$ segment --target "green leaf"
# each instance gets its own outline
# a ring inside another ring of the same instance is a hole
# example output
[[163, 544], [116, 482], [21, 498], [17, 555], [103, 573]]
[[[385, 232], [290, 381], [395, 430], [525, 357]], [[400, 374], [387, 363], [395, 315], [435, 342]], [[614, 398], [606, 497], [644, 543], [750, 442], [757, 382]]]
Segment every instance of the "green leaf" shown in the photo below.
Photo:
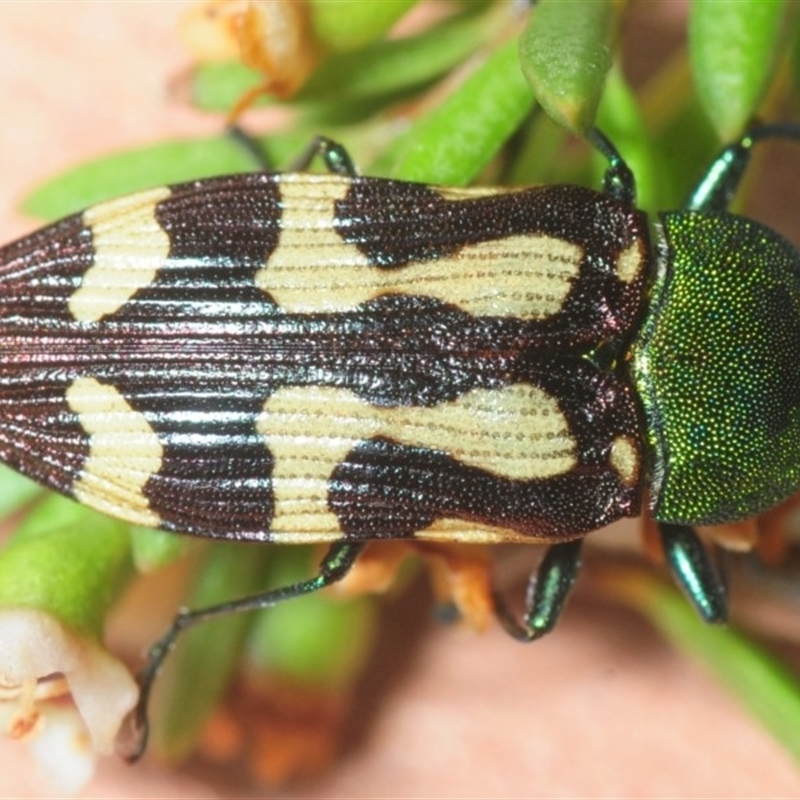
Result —
[[779, 662], [754, 641], [731, 627], [713, 627], [702, 622], [693, 608], [681, 594], [644, 571], [619, 568], [605, 568], [600, 574], [601, 585], [612, 595], [628, 603], [647, 616], [664, 635], [682, 650], [700, 660], [748, 709], [795, 758], [800, 762], [800, 687], [796, 678]]
[[520, 55], [523, 72], [539, 103], [554, 120], [571, 131], [580, 134], [585, 133], [593, 124], [606, 76], [612, 62], [612, 43], [615, 25], [615, 3], [611, 0], [542, 0], [531, 13], [531, 18], [520, 40]]
[[784, 1], [779, 0], [693, 0], [689, 22], [689, 49], [696, 88], [708, 116], [722, 141], [729, 141], [738, 136], [752, 119], [765, 92], [784, 44]]
[[310, 0], [312, 27], [317, 41], [331, 50], [341, 52], [355, 49], [382, 37], [418, 0], [380, 0], [380, 2], [364, 2], [364, 0]]
[[0, 552], [0, 606], [32, 608], [43, 611], [78, 631], [97, 637], [101, 634], [108, 610], [126, 586], [133, 574], [127, 525], [82, 507], [70, 500], [52, 494], [36, 507]]
[[[314, 73], [308, 82], [289, 103], [316, 117], [331, 116], [334, 108], [342, 116], [353, 103], [360, 114], [367, 100], [374, 110], [376, 100], [386, 104], [399, 95], [421, 87], [437, 79], [469, 56], [496, 31], [503, 20], [497, 13], [479, 15], [469, 13], [447, 19], [417, 35], [369, 44], [355, 51], [330, 56]], [[193, 102], [205, 110], [227, 112], [242, 95], [259, 81], [258, 74], [236, 62], [222, 64], [211, 64], [198, 67], [193, 80]], [[265, 95], [259, 103], [274, 104], [274, 100]]]
[[167, 565], [184, 556], [192, 543], [190, 537], [163, 530], [158, 530], [136, 526], [132, 526], [130, 532], [133, 561], [138, 572], [146, 573]]
[[[643, 119], [646, 123], [645, 134], [651, 157], [650, 164], [653, 186], [647, 189], [649, 199], [654, 192], [657, 196], [655, 201], [648, 199], [644, 206], [651, 211], [678, 208], [684, 204], [690, 191], [707, 168], [710, 160], [719, 148], [718, 139], [703, 111], [692, 82], [688, 54], [683, 50], [674, 55], [636, 95]], [[601, 117], [605, 106], [604, 102], [601, 106]]]
[[329, 99], [333, 92], [334, 102], [342, 103], [391, 95], [421, 86], [439, 77], [472, 54], [497, 28], [498, 15], [490, 17], [470, 14], [449, 19], [417, 35], [373, 44], [354, 52], [331, 57], [314, 75], [298, 95], [298, 101]]
[[[253, 171], [259, 167], [249, 153], [231, 137], [222, 135], [217, 137], [175, 141], [146, 146], [90, 161], [64, 173], [36, 189], [24, 200], [23, 208], [27, 213], [46, 219], [54, 219], [87, 207], [98, 202], [152, 187], [217, 175]], [[258, 142], [265, 145], [264, 156], [270, 162], [281, 166], [311, 140], [311, 133], [273, 135]]]
[[[677, 208], [683, 205], [699, 177], [704, 174], [712, 157], [719, 148], [717, 136], [711, 127], [695, 95], [689, 95], [685, 107], [677, 109], [661, 130], [651, 136], [650, 145], [653, 151], [658, 178], [658, 206], [660, 210]], [[647, 206], [652, 210], [656, 206]]]
[[[598, 126], [617, 148], [634, 174], [637, 187], [637, 206], [651, 211], [658, 210], [659, 182], [659, 161], [653, 150], [650, 136], [638, 107], [635, 95], [626, 82], [621, 69], [615, 67], [610, 70], [605, 92], [598, 113]], [[607, 159], [598, 155], [595, 161], [597, 168], [596, 181], [599, 186], [608, 165]]]
[[5, 465], [0, 465], [0, 518], [4, 518], [20, 509], [29, 503], [38, 495], [42, 494], [43, 490], [41, 486], [30, 479], [23, 476]]
[[[239, 61], [205, 63], [193, 68], [191, 82], [191, 104], [204, 111], [227, 113], [244, 94], [263, 81], [257, 70], [246, 67]], [[268, 94], [262, 94], [256, 99], [254, 106], [274, 105], [278, 102]]]
[[[170, 760], [180, 760], [191, 752], [206, 720], [227, 688], [240, 657], [246, 633], [254, 621], [253, 613], [240, 613], [202, 623], [181, 636], [178, 647], [167, 662], [157, 685], [158, 700], [153, 717], [153, 743], [159, 753]], [[213, 543], [206, 549], [193, 577], [193, 586], [186, 602], [188, 608], [198, 609], [237, 599], [264, 590], [266, 583], [265, 563], [275, 555], [275, 545], [232, 543]]]
[[[247, 661], [266, 671], [279, 673], [304, 683], [336, 689], [352, 682], [362, 667], [370, 649], [377, 620], [374, 597], [338, 598], [326, 592], [317, 592], [276, 606], [259, 615], [248, 636]], [[310, 559], [308, 549], [282, 549], [271, 564], [272, 573], [284, 584], [302, 580], [311, 575], [316, 567], [316, 559]]]
[[447, 185], [466, 185], [475, 178], [529, 114], [533, 106], [533, 98], [519, 68], [516, 42], [510, 42], [496, 51], [453, 92], [428, 114], [418, 119], [374, 163], [370, 173], [401, 179]]
[[99, 158], [64, 173], [33, 191], [24, 201], [23, 208], [27, 213], [46, 219], [54, 219], [87, 207], [103, 200], [156, 186], [220, 174], [251, 171], [255, 168], [252, 159], [231, 137], [220, 136], [212, 138], [166, 142]]
[[754, 641], [730, 627], [716, 628], [703, 624], [687, 601], [675, 591], [664, 589], [649, 610], [649, 616], [665, 635], [686, 651], [699, 658], [714, 672], [721, 683], [728, 687], [796, 759], [800, 762], [800, 726], [796, 723], [800, 717], [800, 686], [792, 674]]

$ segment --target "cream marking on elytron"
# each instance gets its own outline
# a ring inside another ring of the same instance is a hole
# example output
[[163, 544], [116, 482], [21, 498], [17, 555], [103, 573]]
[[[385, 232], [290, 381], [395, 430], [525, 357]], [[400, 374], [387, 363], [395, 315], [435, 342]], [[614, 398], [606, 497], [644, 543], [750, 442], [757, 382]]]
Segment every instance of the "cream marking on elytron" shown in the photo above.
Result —
[[506, 186], [470, 186], [466, 187], [450, 186], [427, 186], [441, 197], [446, 200], [452, 200], [457, 201], [473, 199], [480, 197], [488, 197], [515, 193], [520, 191], [519, 187]]
[[77, 378], [67, 390], [66, 397], [69, 407], [77, 416], [90, 441], [90, 450], [80, 475], [72, 487], [75, 499], [97, 510], [143, 526], [156, 527], [160, 522], [160, 516], [149, 508], [149, 502], [141, 491], [148, 479], [160, 470], [163, 450], [157, 435], [149, 425], [143, 414], [136, 412], [116, 389], [93, 378]]
[[642, 241], [636, 240], [619, 254], [617, 261], [617, 274], [620, 280], [627, 284], [632, 283], [639, 275], [644, 268], [647, 256], [644, 250]]
[[[414, 534], [415, 539], [427, 541], [439, 541], [443, 543], [450, 543], [454, 541], [471, 544], [531, 543], [531, 536], [518, 533], [509, 529], [485, 524], [475, 521], [467, 521], [460, 519], [437, 519], [428, 527]], [[537, 544], [543, 544], [549, 541], [546, 537], [539, 536], [535, 539]]]
[[638, 480], [640, 468], [638, 454], [634, 442], [628, 437], [620, 436], [613, 441], [611, 449], [610, 463], [618, 473], [626, 485], [633, 486]]
[[[558, 312], [578, 276], [584, 252], [580, 246], [552, 237], [527, 234], [467, 245], [454, 254], [389, 270], [372, 267], [356, 246], [344, 242], [334, 228], [336, 202], [346, 197], [351, 181], [335, 175], [283, 175], [279, 178], [282, 203], [281, 231], [277, 247], [256, 277], [256, 284], [288, 313], [347, 312], [383, 293], [429, 296], [476, 316], [516, 317], [525, 320], [541, 319]], [[460, 190], [459, 199], [487, 194], [483, 191]]]
[[[289, 313], [335, 312], [341, 309], [343, 298], [348, 298], [359, 282], [365, 283], [365, 275], [361, 268], [368, 267], [369, 261], [355, 246], [345, 243], [334, 230], [334, 203], [345, 198], [351, 181], [338, 175], [278, 175], [281, 200], [280, 234], [277, 246], [262, 269], [258, 270], [255, 277], [256, 286], [269, 295]], [[344, 300], [348, 308], [361, 301]]]
[[278, 389], [266, 402], [256, 424], [275, 460], [272, 479], [276, 509], [272, 525], [275, 541], [336, 539], [342, 534], [337, 519], [328, 508], [328, 480], [337, 466], [359, 442], [376, 437], [387, 437], [399, 443], [449, 453], [466, 465], [477, 467], [495, 475], [516, 480], [540, 479], [566, 473], [577, 463], [569, 427], [555, 400], [535, 386], [518, 384], [495, 390], [475, 389], [450, 402], [427, 408], [406, 406], [378, 407], [364, 402], [349, 390], [326, 387], [286, 387]]
[[119, 310], [139, 290], [149, 285], [165, 262], [170, 250], [169, 237], [156, 220], [156, 205], [171, 195], [169, 187], [159, 187], [151, 190], [96, 205], [83, 213], [83, 224], [91, 230], [94, 256], [92, 265], [82, 277], [80, 286], [71, 295], [68, 305], [73, 317], [80, 322], [94, 322]]

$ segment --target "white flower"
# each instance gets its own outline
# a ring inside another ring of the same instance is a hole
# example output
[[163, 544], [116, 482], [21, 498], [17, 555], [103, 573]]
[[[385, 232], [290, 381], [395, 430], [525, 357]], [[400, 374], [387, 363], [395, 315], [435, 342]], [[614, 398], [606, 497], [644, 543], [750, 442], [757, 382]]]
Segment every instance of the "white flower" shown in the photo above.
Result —
[[12, 738], [30, 740], [40, 763], [61, 790], [70, 793], [78, 791], [93, 774], [95, 753], [111, 754], [116, 735], [125, 717], [134, 706], [138, 697], [138, 686], [126, 667], [91, 637], [77, 633], [45, 612], [27, 608], [11, 609], [0, 609], [0, 724]]

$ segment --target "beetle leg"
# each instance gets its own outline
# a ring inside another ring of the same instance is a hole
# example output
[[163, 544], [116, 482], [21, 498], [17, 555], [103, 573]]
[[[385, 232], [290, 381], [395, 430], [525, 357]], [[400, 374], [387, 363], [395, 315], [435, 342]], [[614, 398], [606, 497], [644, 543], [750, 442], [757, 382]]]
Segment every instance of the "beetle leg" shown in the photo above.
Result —
[[329, 172], [343, 177], [356, 178], [359, 174], [351, 157], [345, 147], [339, 143], [324, 136], [316, 136], [302, 154], [292, 164], [291, 171], [304, 172], [309, 166], [315, 157], [320, 156]]
[[583, 538], [551, 546], [547, 551], [537, 570], [530, 578], [526, 599], [524, 620], [521, 625], [509, 612], [500, 598], [495, 594], [495, 611], [499, 620], [508, 633], [520, 641], [534, 641], [550, 631], [557, 623], [578, 572]]
[[165, 659], [173, 648], [178, 637], [183, 631], [198, 624], [235, 613], [266, 609], [282, 602], [315, 592], [340, 580], [349, 572], [364, 547], [365, 543], [336, 542], [330, 548], [321, 563], [317, 574], [309, 579], [258, 594], [201, 609], [180, 611], [175, 617], [169, 630], [151, 647], [146, 664], [137, 676], [140, 689], [139, 700], [131, 715], [132, 730], [130, 743], [126, 742], [122, 747], [125, 757], [133, 763], [143, 754], [147, 744], [148, 730], [147, 706], [153, 683]]
[[[305, 150], [290, 166], [289, 172], [301, 172], [306, 171], [314, 159], [319, 156], [323, 161], [329, 172], [343, 177], [354, 178], [360, 175], [351, 157], [345, 147], [339, 143], [324, 136], [316, 136]], [[227, 127], [227, 134], [249, 155], [260, 170], [265, 171], [271, 171], [275, 168], [269, 161], [263, 149], [256, 138], [237, 125]]]
[[728, 617], [726, 587], [717, 571], [714, 567], [705, 548], [692, 528], [688, 526], [663, 523], [659, 523], [658, 527], [666, 559], [675, 580], [695, 607], [703, 620], [709, 623], [724, 623]]
[[800, 126], [790, 123], [777, 123], [765, 125], [756, 125], [747, 130], [739, 140], [727, 146], [719, 152], [705, 174], [692, 191], [684, 206], [686, 209], [710, 212], [721, 212], [726, 210], [742, 179], [749, 164], [754, 145], [767, 139], [778, 138], [800, 140]]

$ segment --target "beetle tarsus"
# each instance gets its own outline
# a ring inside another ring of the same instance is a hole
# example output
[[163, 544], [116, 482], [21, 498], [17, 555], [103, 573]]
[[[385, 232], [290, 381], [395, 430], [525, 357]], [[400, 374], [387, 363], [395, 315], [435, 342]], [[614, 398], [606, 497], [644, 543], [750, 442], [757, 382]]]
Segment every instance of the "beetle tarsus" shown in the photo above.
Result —
[[727, 621], [728, 615], [726, 586], [712, 563], [708, 553], [697, 535], [690, 526], [661, 523], [658, 526], [666, 559], [674, 578], [705, 622], [719, 624]]

